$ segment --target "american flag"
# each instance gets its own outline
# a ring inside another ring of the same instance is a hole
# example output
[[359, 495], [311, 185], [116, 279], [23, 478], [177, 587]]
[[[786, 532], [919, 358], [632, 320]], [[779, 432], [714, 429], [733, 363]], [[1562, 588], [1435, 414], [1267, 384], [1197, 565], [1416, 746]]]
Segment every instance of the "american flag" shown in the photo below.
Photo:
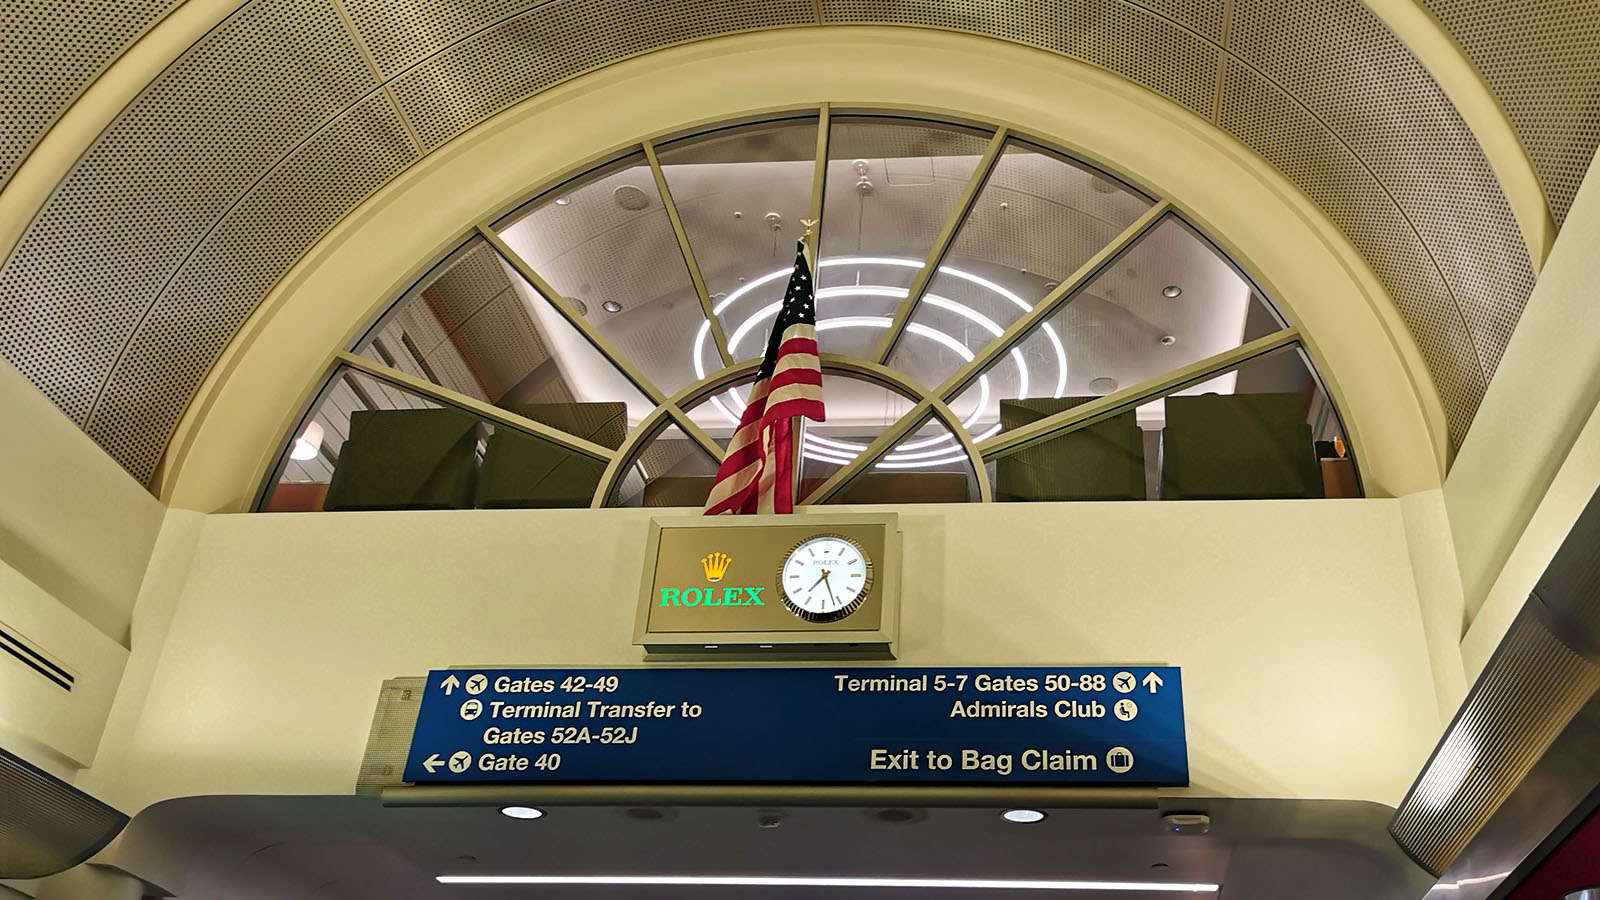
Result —
[[794, 468], [797, 455], [796, 417], [825, 421], [815, 324], [815, 294], [803, 239], [799, 244], [790, 281], [750, 397], [713, 484], [704, 514], [792, 513], [793, 509]]

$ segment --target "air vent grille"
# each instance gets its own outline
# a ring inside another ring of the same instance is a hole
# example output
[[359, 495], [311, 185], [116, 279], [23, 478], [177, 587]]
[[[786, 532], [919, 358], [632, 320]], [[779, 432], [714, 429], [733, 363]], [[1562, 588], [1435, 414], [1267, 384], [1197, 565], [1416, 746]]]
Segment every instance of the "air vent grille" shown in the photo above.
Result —
[[0, 651], [32, 669], [41, 676], [62, 689], [70, 692], [76, 681], [76, 675], [21, 636], [19, 632], [0, 621]]

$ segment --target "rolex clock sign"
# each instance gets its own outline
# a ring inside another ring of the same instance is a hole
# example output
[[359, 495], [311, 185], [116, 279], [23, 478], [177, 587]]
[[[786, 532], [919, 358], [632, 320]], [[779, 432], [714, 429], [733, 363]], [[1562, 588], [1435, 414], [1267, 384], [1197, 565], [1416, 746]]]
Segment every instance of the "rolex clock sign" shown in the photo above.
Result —
[[771, 655], [796, 652], [876, 658], [892, 657], [898, 617], [899, 535], [896, 515], [816, 514], [769, 519], [709, 518], [657, 519], [651, 523], [634, 641], [652, 654], [694, 653]]

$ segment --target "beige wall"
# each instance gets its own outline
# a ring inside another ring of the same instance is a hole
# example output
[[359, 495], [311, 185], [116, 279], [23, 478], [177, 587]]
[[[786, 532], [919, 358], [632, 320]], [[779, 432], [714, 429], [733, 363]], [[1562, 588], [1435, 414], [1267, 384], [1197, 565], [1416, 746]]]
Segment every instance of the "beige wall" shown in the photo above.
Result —
[[[114, 640], [126, 644], [132, 608], [166, 510], [12, 367], [0, 360], [0, 536], [0, 560]], [[4, 621], [4, 605], [0, 597], [0, 621]]]
[[1592, 167], [1583, 184], [1445, 484], [1444, 495], [1461, 572], [1468, 619], [1489, 614], [1469, 653], [1474, 673], [1494, 647], [1600, 481], [1600, 424], [1593, 421], [1600, 412], [1600, 307], [1595, 298], [1600, 281], [1600, 167]]
[[[1441, 731], [1441, 719], [1398, 500], [1233, 503], [979, 505], [901, 508], [906, 556], [901, 661], [905, 664], [1037, 664], [1162, 662], [1183, 666], [1195, 794], [1351, 798], [1397, 803]], [[214, 792], [338, 793], [352, 790], [381, 680], [457, 664], [635, 665], [642, 657], [630, 643], [648, 513], [634, 510], [201, 516], [190, 570], [176, 592], [169, 633], [144, 686], [129, 687], [102, 752], [106, 762], [82, 781], [131, 813], [163, 797]]]

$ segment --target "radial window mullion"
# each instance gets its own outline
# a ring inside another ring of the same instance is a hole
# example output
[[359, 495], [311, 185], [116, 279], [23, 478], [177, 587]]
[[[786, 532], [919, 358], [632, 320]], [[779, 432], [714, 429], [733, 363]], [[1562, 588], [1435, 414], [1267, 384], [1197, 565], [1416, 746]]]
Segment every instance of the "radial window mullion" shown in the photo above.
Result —
[[1149, 209], [1083, 265], [1068, 279], [1062, 282], [1034, 307], [1017, 320], [963, 366], [953, 373], [931, 393], [947, 403], [967, 387], [991, 364], [1010, 350], [1044, 320], [1074, 298], [1077, 293], [1158, 225], [1172, 209], [1164, 200]]
[[996, 131], [948, 217], [903, 300], [895, 310], [889, 329], [880, 341], [871, 358], [872, 362], [881, 363], [888, 358], [901, 338], [914, 310], [975, 203], [1003, 150], [1008, 136], [1008, 130], [1002, 127]]
[[815, 505], [823, 503], [843, 492], [854, 481], [890, 452], [898, 442], [925, 422], [931, 412], [931, 400], [925, 399], [919, 402], [887, 428], [850, 462], [832, 474], [827, 480], [804, 499], [802, 505]]
[[829, 104], [825, 103], [819, 107], [819, 113], [811, 198], [809, 208], [809, 220], [815, 223], [815, 231], [813, 247], [815, 256], [820, 260], [821, 254], [824, 204], [827, 176], [827, 167], [831, 129], [831, 109]]
[[512, 250], [486, 222], [477, 226], [479, 232], [498, 254], [532, 286], [567, 323], [577, 330], [590, 345], [653, 403], [658, 404], [664, 403], [668, 396], [648, 378], [590, 323], [577, 313], [570, 303], [536, 272], [529, 263]]
[[601, 461], [608, 461], [616, 455], [612, 450], [548, 425], [511, 413], [472, 397], [440, 386], [402, 371], [378, 364], [358, 355], [340, 352], [336, 357], [343, 365], [372, 377], [380, 383], [394, 386], [413, 394], [458, 408], [498, 425], [502, 425]]
[[1299, 346], [1300, 334], [1298, 328], [1287, 328], [1275, 333], [1160, 376], [1093, 400], [1081, 406], [1066, 410], [979, 442], [977, 448], [981, 457], [987, 461], [1025, 449], [1032, 445], [1061, 436], [1127, 410], [1170, 395], [1236, 370], [1249, 363]]
[[723, 365], [730, 365], [733, 361], [728, 349], [726, 336], [713, 308], [713, 304], [674, 200], [654, 146], [651, 142], [645, 141], [642, 146], [651, 169], [653, 178], [672, 227], [696, 293], [710, 329], [711, 338]]

